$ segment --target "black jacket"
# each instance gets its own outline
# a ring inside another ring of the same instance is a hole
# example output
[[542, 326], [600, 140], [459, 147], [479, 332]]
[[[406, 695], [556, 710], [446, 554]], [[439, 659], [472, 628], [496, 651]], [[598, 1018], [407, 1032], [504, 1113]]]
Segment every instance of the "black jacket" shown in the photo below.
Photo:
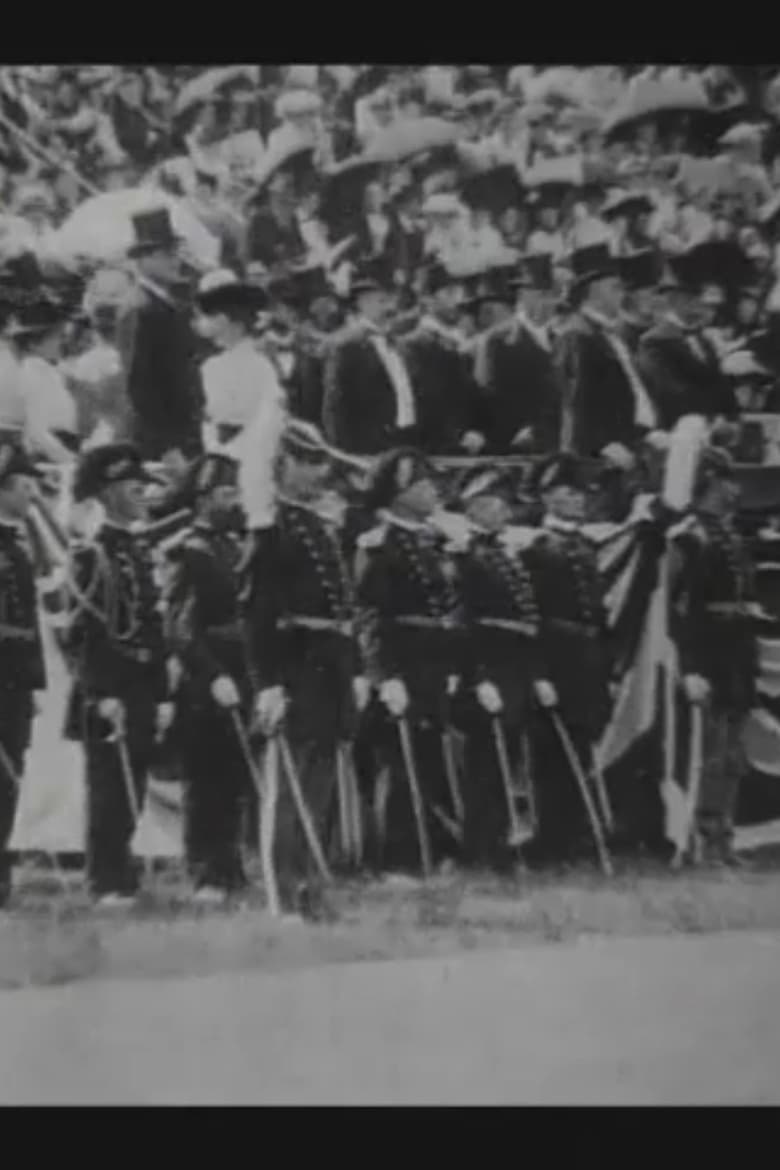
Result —
[[660, 424], [665, 430], [673, 427], [679, 418], [689, 413], [699, 413], [711, 418], [721, 414], [732, 419], [738, 410], [730, 380], [721, 373], [718, 357], [709, 339], [697, 333], [697, 340], [702, 352], [700, 357], [694, 350], [684, 332], [672, 323], [665, 321], [646, 333], [640, 344], [638, 362], [644, 381], [659, 413]]
[[489, 331], [482, 342], [478, 374], [485, 396], [483, 408], [490, 451], [504, 454], [512, 450], [511, 443], [517, 432], [529, 427], [533, 429], [532, 451], [546, 451], [555, 449], [560, 441], [562, 383], [551, 352], [544, 349], [517, 320], [500, 325]]
[[335, 338], [326, 358], [324, 373], [323, 423], [327, 437], [336, 446], [345, 451], [360, 454], [374, 454], [389, 448], [402, 437], [396, 424], [396, 396], [394, 387], [366, 332], [358, 328], [350, 328]]

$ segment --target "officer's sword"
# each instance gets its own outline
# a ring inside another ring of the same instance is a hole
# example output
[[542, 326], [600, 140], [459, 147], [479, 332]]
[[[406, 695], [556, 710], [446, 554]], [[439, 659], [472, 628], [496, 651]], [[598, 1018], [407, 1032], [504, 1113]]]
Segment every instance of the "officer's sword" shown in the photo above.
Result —
[[314, 823], [304, 797], [295, 763], [289, 743], [283, 732], [277, 731], [277, 737], [281, 759], [284, 767], [298, 815], [312, 855], [322, 878], [327, 883], [332, 883], [333, 878], [327, 863], [322, 846], [319, 840]]
[[605, 827], [610, 833], [614, 833], [614, 815], [609, 797], [603, 772], [598, 761], [597, 755], [594, 749], [593, 760], [593, 773], [594, 785], [601, 813]]
[[605, 875], [611, 877], [614, 871], [594, 802], [589, 789], [588, 782], [567, 730], [557, 711], [550, 709], [549, 713], [558, 736], [581, 794], [596, 846], [601, 866]]
[[424, 814], [422, 797], [416, 767], [408, 722], [404, 717], [398, 717], [397, 722], [405, 769], [410, 788], [413, 810], [417, 829], [423, 874], [426, 879], [430, 877], [432, 872], [432, 862], [430, 846]]
[[[363, 861], [363, 832], [360, 799], [350, 742], [338, 743], [336, 759], [339, 788], [340, 811], [342, 822], [342, 836], [346, 856], [358, 867]], [[343, 810], [341, 805], [343, 792]]]
[[679, 869], [689, 848], [693, 845], [694, 859], [698, 860], [700, 845], [696, 823], [702, 772], [703, 716], [700, 704], [693, 704], [691, 711], [690, 747], [685, 830], [672, 861], [673, 868]]
[[[21, 792], [21, 782], [3, 744], [0, 742], [0, 765], [16, 790], [17, 794]], [[63, 890], [67, 892], [69, 887], [65, 875], [60, 866], [55, 853], [48, 851], [42, 851], [49, 860], [53, 871]]]
[[273, 738], [268, 742], [265, 763], [265, 780], [260, 774], [253, 757], [247, 734], [236, 707], [232, 706], [228, 711], [250, 776], [257, 792], [260, 812], [260, 846], [261, 866], [269, 911], [274, 918], [281, 914], [277, 879], [273, 859], [273, 847], [276, 824], [276, 810], [278, 798], [278, 752]]
[[[120, 768], [122, 775], [133, 824], [133, 832], [137, 829], [140, 819], [140, 811], [124, 729], [118, 725], [112, 738], [116, 745], [120, 763]], [[143, 863], [147, 878], [151, 877], [153, 872], [152, 858], [145, 855]]]
[[341, 851], [344, 858], [348, 863], [354, 861], [351, 816], [351, 794], [349, 790], [349, 780], [342, 745], [338, 744], [336, 748], [336, 766], [339, 826]]
[[523, 843], [528, 837], [523, 831], [514, 798], [511, 777], [511, 771], [504, 729], [498, 716], [492, 716], [491, 723], [493, 736], [498, 762], [507, 805], [510, 827], [509, 845], [516, 847]]
[[452, 734], [451, 730], [445, 730], [441, 736], [444, 765], [453, 808], [458, 822], [462, 825], [464, 821], [464, 805], [459, 781]]

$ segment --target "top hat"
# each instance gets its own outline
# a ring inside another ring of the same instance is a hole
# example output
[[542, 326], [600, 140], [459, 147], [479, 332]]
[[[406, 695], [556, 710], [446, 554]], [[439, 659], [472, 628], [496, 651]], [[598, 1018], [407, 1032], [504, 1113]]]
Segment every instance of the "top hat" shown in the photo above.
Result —
[[169, 211], [165, 206], [156, 209], [140, 212], [132, 216], [135, 239], [128, 251], [128, 257], [139, 256], [158, 249], [170, 250], [179, 246], [182, 238], [175, 233], [172, 225]]
[[364, 260], [356, 265], [349, 286], [349, 295], [353, 297], [365, 292], [388, 290], [391, 286], [391, 276], [385, 263], [375, 260]]
[[633, 252], [618, 258], [618, 267], [619, 273], [626, 287], [633, 290], [653, 288], [659, 283], [659, 262], [655, 250], [651, 248], [647, 248]]
[[115, 483], [134, 480], [145, 482], [157, 482], [147, 471], [138, 450], [132, 443], [118, 442], [91, 448], [82, 455], [76, 470], [73, 487], [73, 497], [76, 502], [81, 502], [89, 498], [97, 496], [101, 491]]
[[553, 268], [553, 259], [551, 254], [541, 252], [528, 254], [523, 257], [520, 268], [510, 280], [510, 286], [516, 289], [531, 288], [546, 291], [552, 291], [555, 287]]
[[619, 275], [617, 264], [606, 243], [598, 243], [579, 248], [573, 251], [570, 256], [570, 265], [574, 276], [573, 289], [582, 289], [593, 281]]

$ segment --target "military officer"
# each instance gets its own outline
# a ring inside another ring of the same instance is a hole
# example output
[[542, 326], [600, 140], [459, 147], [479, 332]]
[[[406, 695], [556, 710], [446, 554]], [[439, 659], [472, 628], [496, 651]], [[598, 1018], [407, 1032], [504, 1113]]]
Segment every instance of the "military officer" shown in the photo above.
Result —
[[[585, 518], [586, 492], [582, 465], [575, 457], [565, 454], [552, 457], [538, 469], [536, 484], [546, 511], [539, 535], [527, 551], [526, 558], [538, 600], [547, 676], [555, 689], [558, 714], [568, 732], [585, 774], [593, 767], [593, 745], [603, 730], [611, 710], [612, 657], [595, 547], [580, 529]], [[528, 861], [567, 861], [578, 857], [587, 830], [583, 803], [550, 712], [541, 710], [535, 722], [532, 744], [534, 772], [537, 781], [539, 836], [528, 848]]]
[[186, 786], [185, 825], [186, 856], [198, 903], [216, 902], [246, 885], [239, 847], [242, 804], [251, 780], [236, 721], [245, 722], [249, 695], [248, 666], [239, 598], [239, 571], [243, 548], [240, 537], [243, 520], [237, 489], [238, 463], [223, 453], [207, 453], [198, 459], [190, 479], [195, 521], [167, 551], [172, 571], [168, 582], [166, 614], [170, 645], [182, 669], [176, 696], [176, 740]]
[[157, 738], [168, 729], [173, 715], [161, 614], [150, 553], [136, 529], [147, 513], [143, 489], [150, 478], [134, 445], [122, 442], [95, 447], [84, 454], [77, 468], [73, 491], [75, 502], [96, 499], [102, 506], [105, 516], [93, 539], [73, 549], [69, 594], [68, 650], [75, 675], [65, 734], [84, 743], [88, 810], [87, 845], [87, 877], [94, 894], [105, 908], [126, 906], [137, 893], [138, 877], [130, 854], [137, 812], [142, 808], [148, 774]]
[[[381, 524], [359, 538], [359, 598], [365, 610], [366, 653], [371, 677], [387, 717], [381, 739], [389, 787], [382, 817], [385, 867], [405, 877], [419, 869], [423, 847], [420, 838], [427, 833], [431, 864], [455, 859], [459, 851], [458, 813], [445, 766], [443, 735], [447, 734], [452, 696], [458, 680], [462, 634], [454, 562], [445, 552], [446, 537], [429, 522], [440, 505], [435, 475], [429, 462], [414, 448], [400, 448], [387, 453], [379, 462], [369, 500]], [[417, 822], [410, 790], [410, 764], [417, 774], [424, 806], [422, 832]], [[411, 743], [411, 753], [405, 750], [401, 736]]]
[[11, 891], [11, 865], [7, 850], [13, 827], [18, 797], [18, 784], [23, 772], [25, 756], [30, 741], [34, 707], [34, 692], [45, 689], [46, 677], [43, 650], [38, 619], [37, 601], [32, 562], [23, 539], [24, 523], [29, 507], [37, 471], [21, 448], [11, 441], [4, 441], [0, 446], [0, 749], [0, 905], [5, 905]]
[[680, 558], [673, 587], [673, 626], [680, 655], [684, 691], [689, 703], [704, 705], [704, 763], [697, 823], [708, 861], [730, 865], [739, 863], [732, 848], [734, 811], [745, 766], [740, 739], [741, 725], [754, 702], [757, 667], [757, 648], [754, 619], [757, 610], [753, 567], [746, 543], [736, 525], [736, 512], [739, 496], [731, 458], [724, 449], [709, 448], [702, 457], [695, 486], [693, 521], [677, 539]]
[[460, 485], [459, 497], [471, 526], [467, 547], [459, 559], [466, 632], [464, 682], [469, 699], [466, 725], [467, 735], [464, 788], [465, 818], [465, 857], [473, 865], [490, 864], [500, 868], [512, 861], [509, 812], [505, 785], [512, 779], [509, 769], [502, 779], [502, 748], [506, 747], [506, 762], [514, 771], [526, 763], [521, 747], [535, 703], [555, 705], [556, 690], [547, 678], [540, 632], [540, 612], [532, 581], [523, 558], [506, 542], [506, 527], [512, 515], [514, 492], [511, 476], [499, 470], [482, 468], [467, 472]]
[[[253, 531], [246, 566], [244, 605], [252, 686], [256, 696], [255, 717], [259, 728], [267, 737], [283, 730], [321, 845], [336, 801], [337, 752], [355, 736], [358, 712], [369, 698], [356, 636], [353, 582], [338, 523], [320, 504], [334, 455], [315, 426], [293, 419], [283, 435], [277, 477], [277, 511], [273, 525]], [[276, 852], [282, 896], [293, 910], [302, 908], [296, 898], [315, 896], [317, 882], [312, 855], [308, 854], [289, 786], [282, 782], [277, 813]]]

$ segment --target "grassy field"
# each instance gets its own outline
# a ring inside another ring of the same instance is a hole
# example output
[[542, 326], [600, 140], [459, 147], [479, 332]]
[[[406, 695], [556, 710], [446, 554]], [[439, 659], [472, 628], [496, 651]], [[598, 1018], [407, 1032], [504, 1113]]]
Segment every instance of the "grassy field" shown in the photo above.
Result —
[[780, 928], [780, 864], [769, 857], [747, 872], [690, 871], [677, 876], [658, 866], [624, 871], [609, 882], [593, 871], [501, 881], [489, 876], [457, 876], [403, 893], [378, 883], [343, 883], [328, 894], [325, 920], [316, 923], [280, 924], [267, 917], [259, 894], [242, 909], [199, 910], [187, 903], [186, 889], [176, 874], [155, 875], [133, 911], [118, 916], [97, 915], [91, 908], [75, 874], [66, 893], [43, 869], [26, 868], [19, 872], [13, 902], [0, 921], [0, 987], [7, 989], [93, 978], [154, 978], [245, 970], [275, 970], [368, 959], [394, 959], [483, 948], [515, 947], [542, 940], [554, 943], [585, 935], [627, 936]]

